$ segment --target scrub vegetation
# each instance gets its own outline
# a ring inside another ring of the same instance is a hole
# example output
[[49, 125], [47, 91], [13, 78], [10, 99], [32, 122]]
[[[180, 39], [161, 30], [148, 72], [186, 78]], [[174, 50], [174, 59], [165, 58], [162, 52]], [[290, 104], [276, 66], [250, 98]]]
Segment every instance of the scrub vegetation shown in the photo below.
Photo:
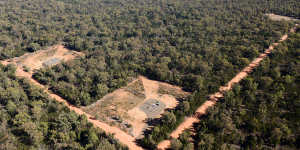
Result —
[[[48, 87], [53, 92], [59, 95], [75, 106], [87, 106], [95, 102], [104, 96], [127, 84], [129, 79], [142, 75], [153, 80], [158, 80], [182, 87], [186, 91], [192, 93], [188, 98], [180, 99], [177, 107], [166, 112], [159, 121], [155, 121], [154, 127], [145, 133], [145, 137], [138, 142], [146, 148], [153, 149], [158, 142], [169, 137], [169, 133], [173, 130], [183, 121], [184, 117], [191, 114], [206, 100], [208, 95], [217, 91], [220, 86], [225, 84], [238, 72], [248, 64], [272, 43], [276, 41], [294, 25], [294, 21], [275, 21], [268, 18], [265, 14], [271, 13], [300, 19], [300, 4], [298, 0], [122, 0], [20, 0], [16, 1], [8, 0], [0, 0], [0, 60], [16, 57], [28, 52], [34, 52], [40, 49], [63, 43], [66, 48], [84, 53], [82, 58], [34, 71], [33, 78]], [[0, 142], [7, 137], [0, 134]], [[70, 130], [58, 133], [71, 134]], [[9, 90], [5, 88], [1, 94]], [[13, 75], [8, 75], [17, 81]], [[34, 101], [29, 98], [30, 104]], [[113, 142], [113, 146], [119, 145]], [[42, 121], [36, 120], [40, 124]]]
[[[299, 118], [300, 114], [300, 62], [299, 57], [300, 51], [300, 31], [295, 34], [291, 35], [287, 41], [279, 45], [269, 57], [248, 77], [239, 84], [234, 87], [233, 90], [226, 93], [224, 98], [219, 101], [207, 114], [199, 118], [200, 122], [194, 125], [195, 135], [191, 136], [189, 131], [182, 134], [179, 139], [172, 139], [171, 149], [184, 149], [188, 147], [193, 147], [196, 149], [274, 149], [299, 149], [300, 131], [300, 122]], [[192, 136], [194, 143], [189, 142]]]
[[15, 68], [11, 64], [5, 67], [0, 64], [0, 125], [0, 149], [6, 150], [23, 149], [60, 149], [58, 150], [67, 149], [76, 149], [80, 150], [89, 149], [109, 150], [122, 149], [127, 149], [126, 147], [121, 145], [110, 135], [105, 134], [102, 130], [94, 128], [92, 124], [87, 122], [87, 118], [83, 116], [79, 116], [73, 112], [72, 112], [66, 107], [54, 100], [49, 99], [48, 95], [44, 93], [41, 89], [31, 85], [27, 80], [15, 77]]

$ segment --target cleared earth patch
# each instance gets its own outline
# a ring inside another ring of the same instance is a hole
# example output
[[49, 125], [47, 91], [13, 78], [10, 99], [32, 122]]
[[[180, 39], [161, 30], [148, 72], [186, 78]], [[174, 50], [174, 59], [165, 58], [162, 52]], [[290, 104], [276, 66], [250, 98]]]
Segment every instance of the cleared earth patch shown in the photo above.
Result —
[[43, 67], [50, 67], [59, 63], [74, 59], [74, 58], [83, 56], [84, 54], [79, 52], [73, 51], [67, 49], [62, 45], [55, 45], [45, 50], [41, 50], [31, 53], [24, 54], [23, 56], [17, 57], [3, 61], [2, 63], [5, 64], [14, 64], [19, 68], [23, 68], [24, 71], [33, 73], [32, 72], [32, 71], [37, 70]]
[[271, 20], [276, 21], [300, 21], [297, 19], [295, 19], [291, 17], [284, 16], [273, 14], [266, 14], [266, 16], [268, 16]]
[[141, 105], [140, 108], [145, 114], [146, 112], [147, 117], [150, 118], [154, 118], [158, 115], [164, 110], [166, 106], [163, 102], [153, 99], [148, 99], [150, 100], [146, 100], [146, 102]]
[[[174, 86], [169, 84], [151, 80], [141, 76], [139, 77], [127, 85], [127, 86], [117, 90], [105, 96], [93, 104], [82, 108], [86, 112], [92, 115], [97, 119], [118, 127], [136, 138], [141, 138], [143, 131], [148, 127], [145, 121], [149, 118], [157, 118], [161, 116], [166, 108], [173, 108], [177, 106], [178, 102], [178, 98], [188, 97], [189, 93], [183, 91], [180, 87]], [[163, 92], [161, 92], [160, 88], [164, 88]]]

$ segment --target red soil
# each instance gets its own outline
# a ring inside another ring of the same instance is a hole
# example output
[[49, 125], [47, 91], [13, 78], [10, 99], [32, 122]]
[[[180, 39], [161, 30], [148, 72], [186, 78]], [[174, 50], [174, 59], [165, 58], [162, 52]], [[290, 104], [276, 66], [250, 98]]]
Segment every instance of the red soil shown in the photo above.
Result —
[[[208, 109], [209, 108], [215, 105], [219, 98], [224, 97], [223, 93], [232, 89], [233, 85], [239, 82], [246, 77], [247, 77], [247, 75], [253, 71], [253, 69], [257, 67], [263, 59], [267, 57], [267, 55], [271, 53], [271, 51], [279, 44], [277, 43], [273, 43], [269, 48], [264, 51], [264, 53], [260, 54], [258, 58], [254, 59], [251, 63], [240, 72], [231, 80], [224, 86], [219, 87], [219, 92], [216, 93], [210, 96], [208, 100], [202, 105], [198, 108], [192, 117], [189, 117], [185, 119], [183, 123], [178, 126], [177, 129], [172, 132], [170, 136], [173, 138], [177, 139], [181, 133], [185, 130], [192, 128], [193, 124], [198, 122], [201, 120], [198, 120], [199, 116], [205, 114]], [[170, 140], [164, 140], [158, 144], [157, 149], [164, 150], [162, 149], [167, 149], [170, 145], [171, 144]], [[285, 35], [283, 35], [279, 41], [279, 42], [283, 42], [284, 41], [289, 37], [286, 33]], [[289, 31], [292, 33], [294, 33], [298, 25], [297, 23], [296, 26]]]
[[[18, 70], [21, 71], [22, 71], [22, 77], [24, 77], [28, 79], [33, 83], [43, 89], [49, 96], [57, 101], [62, 103], [66, 105], [70, 110], [72, 110], [78, 114], [87, 116], [89, 122], [91, 122], [94, 126], [99, 128], [106, 132], [107, 133], [113, 134], [115, 138], [119, 140], [122, 143], [128, 146], [130, 148], [128, 149], [137, 150], [142, 150], [142, 148], [136, 145], [135, 142], [135, 138], [129, 135], [123, 131], [118, 128], [110, 126], [109, 125], [99, 121], [92, 119], [95, 117], [86, 113], [79, 108], [74, 106], [70, 104], [64, 99], [57, 95], [52, 93], [46, 89], [44, 85], [42, 85], [32, 78], [29, 73], [24, 72], [23, 70]], [[29, 74], [29, 76], [27, 75], [24, 74]]]
[[[72, 105], [67, 102], [66, 100], [59, 96], [50, 92], [46, 87], [38, 82], [32, 78], [32, 74], [28, 72], [24, 72], [22, 68], [18, 67], [17, 66], [16, 72], [16, 76], [23, 77], [27, 79], [37, 86], [45, 90], [43, 91], [49, 95], [49, 96], [57, 101], [62, 103], [67, 106], [70, 110], [72, 110], [78, 114], [81, 115], [85, 115], [88, 119], [88, 121], [92, 123], [94, 126], [99, 128], [106, 132], [106, 133], [113, 134], [115, 138], [119, 140], [122, 144], [127, 145], [129, 149], [134, 150], [140, 150], [144, 149], [136, 145], [135, 140], [136, 139], [118, 128], [110, 126], [109, 125], [99, 121], [92, 119], [95, 117], [86, 113], [79, 108]], [[4, 65], [10, 64], [8, 61], [2, 61], [0, 62]]]

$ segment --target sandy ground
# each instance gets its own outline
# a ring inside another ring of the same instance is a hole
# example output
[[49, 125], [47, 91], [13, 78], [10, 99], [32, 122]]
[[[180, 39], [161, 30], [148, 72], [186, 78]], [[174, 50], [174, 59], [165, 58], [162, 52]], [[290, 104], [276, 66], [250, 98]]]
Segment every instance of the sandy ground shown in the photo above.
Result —
[[144, 87], [145, 91], [146, 99], [154, 98], [154, 99], [160, 96], [158, 94], [159, 85], [157, 81], [153, 81], [141, 76], [139, 77], [141, 81], [142, 80]]
[[[116, 90], [113, 92], [106, 95], [96, 102], [86, 107], [90, 109], [92, 108], [90, 107], [94, 107], [96, 105], [100, 105], [104, 99], [110, 99], [112, 97], [123, 97], [129, 94], [127, 93], [129, 92], [122, 90], [124, 89], [120, 89]], [[138, 81], [137, 79], [133, 81], [126, 85], [128, 86], [132, 84], [133, 84]]]
[[[82, 107], [82, 110], [91, 115], [95, 116], [96, 113], [100, 118], [104, 118], [103, 121], [108, 123], [113, 124], [126, 132], [130, 135], [138, 139], [143, 137], [143, 132], [148, 126], [146, 122], [147, 118], [149, 118], [149, 114], [146, 114], [141, 108], [142, 105], [149, 100], [154, 99], [159, 101], [165, 105], [165, 108], [173, 108], [177, 106], [178, 102], [175, 97], [176, 94], [187, 96], [189, 93], [183, 91], [180, 87], [174, 86], [169, 84], [147, 79], [146, 77], [140, 76], [138, 78], [131, 82], [126, 86], [111, 93], [106, 95], [95, 103], [90, 105], [86, 107]], [[159, 92], [161, 85], [164, 85], [164, 89], [166, 89], [166, 95]], [[121, 117], [122, 123], [114, 120], [110, 117], [115, 116]], [[159, 118], [164, 111], [164, 109], [160, 111], [156, 112], [158, 114], [154, 118]], [[123, 123], [128, 123], [133, 127], [129, 128], [125, 127]], [[134, 95], [137, 91], [140, 95]], [[175, 93], [175, 95], [171, 95]], [[170, 92], [170, 94], [167, 93]]]
[[[172, 108], [176, 107], [178, 103], [176, 99], [173, 96], [165, 94], [164, 95], [160, 95], [158, 92], [159, 88], [159, 84], [163, 84], [163, 83], [156, 81], [150, 80], [142, 76], [139, 77], [139, 79], [143, 82], [144, 90], [145, 88], [145, 93], [146, 99], [145, 97], [144, 102], [149, 99], [154, 99], [158, 100], [162, 102], [166, 105], [166, 108]], [[141, 110], [139, 108], [140, 105], [144, 103], [142, 101], [142, 103], [133, 109], [128, 112], [130, 115], [134, 117], [134, 120], [135, 121], [131, 122], [134, 127], [133, 134], [135, 137], [140, 138], [139, 137], [147, 127], [147, 125], [144, 121], [147, 119], [147, 115]], [[181, 91], [182, 91], [181, 88], [174, 86], [168, 84], [166, 84], [170, 86], [170, 88], [175, 88]], [[158, 118], [162, 115], [158, 115], [157, 118]], [[161, 114], [164, 112], [163, 111], [159, 113]]]
[[271, 20], [276, 21], [298, 21], [298, 19], [295, 19], [290, 17], [277, 15], [275, 14], [266, 14], [266, 16], [268, 16]]
[[88, 106], [81, 108], [86, 112], [95, 115], [99, 115], [99, 117], [107, 117], [104, 115], [108, 115], [109, 114], [110, 116], [117, 115], [121, 117], [125, 117], [127, 115], [123, 113], [121, 115], [120, 111], [124, 110], [125, 111], [133, 107], [138, 103], [141, 101], [139, 97], [137, 97], [131, 93], [123, 89], [119, 89], [111, 93], [110, 93], [106, 95], [102, 98], [96, 102]]
[[[130, 135], [136, 138], [140, 138], [143, 137], [143, 131], [149, 126], [145, 123], [148, 116], [145, 112], [141, 110], [140, 106], [144, 104], [148, 99], [154, 99], [159, 101], [166, 105], [165, 109], [166, 108], [172, 108], [176, 107], [178, 103], [176, 99], [173, 95], [163, 94], [159, 94], [159, 89], [160, 85], [166, 85], [167, 89], [180, 93], [187, 94], [179, 87], [156, 81], [150, 80], [142, 76], [140, 76], [131, 82], [125, 87], [124, 87], [106, 95], [102, 98], [96, 102], [86, 107], [82, 107], [82, 110], [91, 115], [95, 116], [97, 113], [100, 118], [104, 118], [103, 121], [118, 127], [126, 132]], [[118, 122], [112, 119], [111, 116], [119, 116], [123, 123]], [[133, 127], [131, 128], [124, 127], [124, 123], [128, 123]], [[162, 110], [157, 116], [159, 118], [164, 111]], [[135, 95], [137, 91], [140, 94]]]
[[[260, 56], [252, 61], [251, 63], [240, 72], [231, 80], [224, 86], [220, 87], [218, 92], [210, 96], [208, 100], [202, 105], [198, 108], [194, 114], [194, 116], [186, 118], [183, 123], [178, 126], [176, 130], [175, 130], [169, 135], [173, 138], [177, 139], [181, 133], [183, 133], [184, 130], [192, 128], [192, 124], [199, 122], [198, 117], [206, 113], [207, 109], [215, 105], [218, 99], [222, 97], [223, 97], [223, 93], [232, 89], [233, 85], [239, 82], [244, 78], [250, 73], [251, 73], [253, 69], [257, 67], [263, 59], [267, 57], [278, 43], [273, 43], [269, 48], [264, 51], [264, 53], [260, 54]], [[157, 148], [161, 150], [166, 149], [170, 146], [170, 140], [164, 140], [158, 144]], [[284, 41], [289, 37], [286, 33], [285, 35], [283, 35], [279, 41], [279, 42], [283, 42]], [[296, 29], [298, 25], [297, 23], [296, 26], [290, 30], [291, 33], [295, 32]]]
[[[138, 79], [137, 79], [127, 84], [127, 86], [120, 89], [118, 89], [106, 95], [102, 98], [96, 102], [88, 106], [82, 108], [85, 112], [94, 116], [97, 114], [101, 118], [103, 118], [105, 122], [110, 123], [110, 124], [117, 121], [112, 120], [111, 117], [116, 116], [120, 117], [124, 121], [132, 125], [133, 126], [133, 130], [129, 132], [128, 132], [131, 136], [136, 137], [140, 135], [141, 134], [141, 130], [139, 129], [143, 129], [144, 125], [144, 118], [147, 118], [147, 115], [143, 112], [140, 111], [138, 107], [135, 106], [144, 101], [144, 99], [135, 95], [126, 89], [129, 86], [139, 81]], [[120, 126], [120, 123], [117, 123], [116, 126]], [[128, 129], [124, 129], [122, 130], [126, 130]]]
[[[146, 123], [144, 121], [147, 117], [146, 113], [145, 113], [139, 109], [138, 105], [137, 107], [133, 108], [133, 109], [128, 111], [128, 114], [134, 118], [133, 121], [129, 121], [134, 127], [132, 133], [136, 138], [141, 135], [141, 134], [145, 128], [146, 127]], [[146, 78], [142, 77], [139, 77], [139, 80], [141, 80], [143, 84], [144, 88], [144, 93], [146, 97], [143, 102], [147, 99], [149, 98], [149, 94], [154, 93], [156, 93], [158, 91], [158, 87], [157, 85], [152, 83], [153, 82], [147, 82]], [[151, 90], [151, 86], [152, 84], [153, 88]], [[146, 80], [146, 84], [145, 82]]]
[[135, 119], [131, 120], [127, 120], [134, 128], [131, 133], [132, 133], [132, 135], [136, 138], [138, 138], [142, 133], [146, 126], [146, 123], [144, 121], [146, 117], [147, 119], [147, 117], [146, 113], [145, 113], [138, 108], [140, 107], [136, 107], [132, 109], [133, 110], [128, 111], [129, 116], [131, 116]]
[[165, 94], [160, 97], [160, 101], [162, 101], [166, 106], [166, 108], [173, 108], [177, 106], [178, 105], [178, 101], [175, 99], [176, 98], [170, 95]]

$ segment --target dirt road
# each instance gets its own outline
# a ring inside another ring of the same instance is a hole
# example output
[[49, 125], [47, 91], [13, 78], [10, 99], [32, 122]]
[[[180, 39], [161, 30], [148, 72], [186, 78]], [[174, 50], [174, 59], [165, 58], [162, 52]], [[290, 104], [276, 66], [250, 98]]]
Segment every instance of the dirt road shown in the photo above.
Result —
[[[49, 96], [57, 101], [62, 103], [66, 105], [70, 110], [72, 110], [78, 114], [87, 116], [89, 122], [91, 122], [94, 126], [99, 128], [106, 132], [106, 133], [113, 134], [115, 138], [119, 140], [122, 144], [126, 145], [131, 150], [141, 150], [144, 149], [136, 145], [135, 140], [136, 139], [118, 128], [110, 126], [110, 125], [104, 123], [97, 120], [91, 119], [95, 117], [86, 113], [79, 108], [72, 105], [67, 102], [66, 100], [59, 96], [50, 92], [46, 87], [38, 82], [32, 78], [32, 74], [23, 71], [23, 69], [19, 68], [17, 68], [16, 72], [16, 76], [27, 78], [30, 81], [37, 86], [43, 89], [45, 93], [49, 94]], [[2, 61], [0, 62], [4, 65], [10, 64], [6, 61]]]
[[[169, 135], [173, 138], [177, 139], [182, 132], [187, 129], [191, 129], [193, 124], [199, 122], [198, 117], [206, 113], [207, 109], [215, 105], [219, 98], [223, 97], [223, 93], [232, 89], [233, 85], [239, 82], [246, 77], [247, 77], [247, 75], [253, 71], [253, 69], [257, 67], [263, 59], [267, 57], [271, 52], [278, 44], [279, 43], [272, 43], [269, 48], [264, 51], [264, 53], [260, 54], [258, 58], [254, 59], [251, 63], [240, 72], [231, 80], [224, 86], [219, 87], [219, 92], [216, 93], [210, 96], [208, 100], [202, 105], [198, 108], [194, 114], [194, 116], [186, 118], [183, 123], [182, 123], [178, 126], [176, 130], [175, 130]], [[170, 146], [171, 143], [170, 140], [164, 140], [158, 144], [157, 148], [161, 150], [166, 149]], [[289, 37], [286, 33], [285, 35], [283, 35], [279, 41], [279, 42], [283, 42], [284, 41]], [[295, 27], [290, 30], [291, 34], [295, 32], [298, 25], [296, 23]]]

